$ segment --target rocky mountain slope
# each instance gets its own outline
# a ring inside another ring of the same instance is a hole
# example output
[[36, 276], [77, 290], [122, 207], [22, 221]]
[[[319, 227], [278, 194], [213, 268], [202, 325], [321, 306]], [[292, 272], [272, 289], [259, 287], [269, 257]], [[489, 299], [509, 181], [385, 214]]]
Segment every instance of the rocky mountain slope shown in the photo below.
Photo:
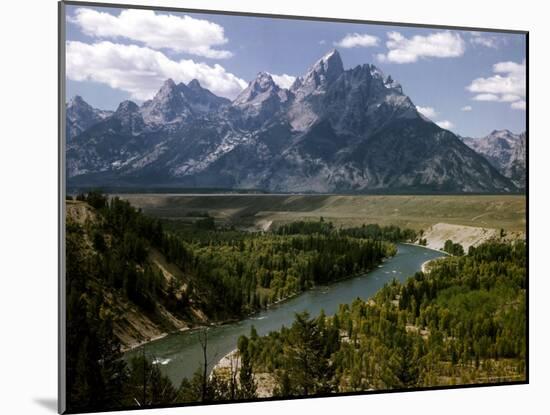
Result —
[[474, 138], [466, 137], [462, 138], [463, 142], [476, 151], [481, 154], [496, 168], [505, 176], [509, 178], [520, 188], [525, 188], [526, 174], [526, 133], [515, 134], [507, 130], [495, 130], [488, 135], [480, 138]]
[[66, 105], [66, 133], [67, 141], [70, 142], [73, 138], [97, 123], [112, 115], [112, 111], [105, 111], [94, 108], [86, 102], [82, 97], [77, 95]]
[[280, 88], [268, 73], [260, 72], [232, 102], [214, 95], [195, 80], [186, 85], [167, 80], [153, 99], [140, 106], [128, 101], [120, 104], [116, 112], [89, 127], [67, 146], [67, 164], [69, 184], [74, 186], [201, 187], [261, 189], [280, 192], [425, 192], [508, 192], [516, 190], [516, 186], [451, 132], [443, 129], [420, 115], [400, 84], [373, 65], [366, 64], [345, 70], [339, 52], [333, 50], [322, 57], [288, 89]]

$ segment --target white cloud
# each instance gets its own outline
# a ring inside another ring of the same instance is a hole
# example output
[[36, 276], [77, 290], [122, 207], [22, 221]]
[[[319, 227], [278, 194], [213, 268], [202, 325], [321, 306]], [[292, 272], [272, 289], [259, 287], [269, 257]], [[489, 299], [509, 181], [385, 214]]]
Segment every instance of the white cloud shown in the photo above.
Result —
[[511, 106], [512, 109], [525, 110], [526, 110], [526, 101], [524, 100], [520, 100], [522, 101], [517, 101], [512, 103]]
[[513, 74], [517, 76], [525, 76], [526, 69], [525, 62], [519, 63], [514, 62], [510, 61], [500, 62], [493, 66], [493, 71], [497, 73], [506, 73]]
[[493, 36], [489, 36], [484, 34], [480, 32], [471, 32], [470, 42], [474, 45], [481, 46], [489, 48], [498, 49], [499, 45], [498, 37]]
[[319, 44], [322, 45], [326, 44], [326, 40], [321, 40], [320, 39]]
[[479, 45], [490, 48], [494, 48], [494, 49], [498, 48], [497, 44], [493, 38], [481, 37], [475, 37], [471, 39], [470, 40], [471, 43]]
[[439, 114], [433, 107], [426, 107], [416, 106], [417, 111], [425, 117], [433, 121], [434, 122], [440, 127], [444, 129], [450, 129], [454, 127], [454, 125], [451, 121], [445, 120], [435, 121], [435, 118], [437, 118]]
[[471, 92], [476, 94], [473, 99], [479, 101], [485, 101], [506, 102], [511, 103], [512, 109], [525, 109], [526, 85], [526, 68], [525, 61], [518, 63], [510, 61], [496, 63], [493, 67], [493, 72], [496, 74], [487, 78], [481, 78], [474, 79], [466, 89]]
[[370, 47], [377, 46], [379, 41], [378, 37], [366, 34], [353, 33], [349, 33], [343, 38], [339, 41], [334, 43], [334, 45], [340, 47], [344, 48], [365, 47]]
[[273, 80], [279, 87], [284, 88], [289, 88], [292, 84], [295, 81], [296, 77], [284, 73], [280, 75], [278, 75], [270, 73], [271, 76]]
[[479, 94], [474, 96], [472, 99], [478, 101], [499, 101], [499, 96], [494, 94], [489, 93], [485, 93], [483, 94]]
[[417, 111], [427, 118], [432, 119], [436, 117], [437, 117], [437, 112], [431, 107], [426, 107], [416, 106]]
[[75, 11], [75, 15], [69, 21], [79, 26], [84, 34], [97, 38], [124, 38], [140, 42], [151, 48], [158, 49], [168, 49], [177, 52], [183, 52], [209, 58], [222, 59], [232, 57], [232, 52], [225, 50], [217, 50], [212, 48], [227, 43], [223, 27], [207, 20], [193, 18], [187, 15], [179, 16], [168, 14], [157, 14], [151, 10], [141, 10], [125, 9], [117, 16], [87, 8], [80, 8]]
[[378, 54], [377, 57], [381, 62], [404, 63], [412, 63], [417, 61], [421, 58], [445, 58], [458, 57], [463, 55], [465, 50], [465, 43], [459, 34], [448, 32], [438, 32], [430, 34], [426, 36], [416, 35], [410, 38], [406, 38], [398, 32], [389, 32], [387, 35], [389, 40], [385, 43], [389, 50], [386, 54]]
[[439, 121], [435, 123], [440, 127], [444, 129], [450, 129], [454, 127], [454, 125], [451, 121], [445, 120], [441, 120], [443, 121]]
[[210, 65], [195, 62], [191, 59], [173, 60], [161, 52], [145, 47], [118, 44], [107, 41], [92, 44], [88, 44], [77, 41], [69, 41], [66, 45], [66, 59], [67, 77], [72, 80], [79, 81], [94, 81], [108, 85], [112, 88], [128, 92], [133, 99], [142, 101], [153, 97], [161, 85], [166, 79], [171, 78], [175, 81], [186, 83], [196, 78], [202, 85], [218, 95], [233, 99], [247, 85], [245, 81], [228, 72], [220, 64]]
[[461, 111], [465, 112], [469, 112], [472, 111], [473, 108], [471, 107], [473, 106], [467, 105], [463, 107], [462, 106]]
[[522, 99], [518, 96], [513, 94], [505, 94], [501, 96], [500, 101], [503, 102], [515, 102], [520, 100]]

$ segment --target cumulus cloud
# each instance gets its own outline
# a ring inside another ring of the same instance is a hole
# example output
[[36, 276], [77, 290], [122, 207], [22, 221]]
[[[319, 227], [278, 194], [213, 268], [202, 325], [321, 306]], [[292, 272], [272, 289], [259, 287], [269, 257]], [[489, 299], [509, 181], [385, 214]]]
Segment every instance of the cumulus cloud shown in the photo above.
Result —
[[469, 112], [472, 111], [473, 108], [471, 107], [473, 106], [467, 105], [463, 107], [462, 106], [461, 111], [465, 112]]
[[490, 101], [511, 103], [511, 108], [516, 109], [525, 109], [526, 85], [526, 68], [525, 61], [518, 63], [510, 61], [495, 63], [492, 68], [495, 75], [485, 78], [481, 77], [473, 80], [465, 89], [475, 94], [472, 99], [479, 101]]
[[480, 32], [470, 32], [470, 43], [476, 46], [480, 46], [488, 48], [498, 49], [499, 45], [499, 40], [496, 36], [492, 36], [486, 35]]
[[167, 49], [177, 52], [183, 52], [209, 58], [222, 59], [232, 57], [232, 52], [225, 50], [218, 50], [213, 48], [227, 43], [223, 27], [207, 20], [193, 18], [187, 15], [179, 16], [168, 14], [157, 14], [151, 10], [143, 10], [125, 9], [117, 16], [87, 8], [78, 8], [69, 21], [77, 25], [85, 35], [97, 38], [110, 38], [114, 39], [123, 38], [143, 43], [144, 45], [154, 49]]
[[521, 100], [512, 103], [511, 106], [512, 109], [522, 110], [526, 110], [526, 102], [525, 100]]
[[494, 94], [488, 93], [486, 93], [482, 94], [474, 95], [473, 100], [480, 101], [499, 101], [499, 96]]
[[335, 46], [345, 48], [366, 47], [370, 47], [377, 46], [379, 42], [379, 38], [378, 37], [366, 34], [353, 33], [349, 33], [343, 38], [339, 41], [334, 43]]
[[450, 32], [438, 32], [423, 36], [418, 34], [408, 39], [398, 32], [394, 32], [387, 33], [388, 39], [386, 45], [389, 51], [385, 54], [378, 54], [377, 57], [381, 62], [389, 62], [402, 64], [416, 62], [422, 58], [449, 58], [462, 56], [465, 51], [465, 42], [459, 34]]
[[513, 94], [505, 94], [500, 97], [500, 101], [503, 102], [515, 102], [521, 100], [521, 97], [518, 96]]
[[295, 81], [296, 77], [284, 73], [280, 75], [278, 75], [270, 73], [271, 76], [273, 80], [279, 87], [284, 88], [289, 88], [292, 84]]
[[417, 111], [424, 116], [430, 119], [432, 119], [436, 117], [437, 116], [437, 112], [435, 111], [433, 107], [426, 107], [416, 106]]
[[451, 121], [445, 120], [435, 121], [439, 114], [433, 107], [428, 107], [416, 106], [417, 111], [425, 117], [431, 120], [437, 124], [440, 127], [444, 129], [450, 129], [454, 127], [454, 125]]
[[79, 81], [93, 81], [108, 85], [112, 88], [128, 92], [133, 99], [141, 101], [152, 98], [161, 85], [166, 79], [171, 78], [175, 81], [187, 83], [193, 79], [197, 79], [202, 85], [218, 95], [233, 99], [248, 83], [228, 72], [219, 64], [211, 65], [196, 62], [191, 59], [172, 60], [161, 52], [145, 47], [118, 44], [107, 41], [91, 44], [75, 41], [69, 41], [66, 45], [66, 63], [67, 77], [72, 80]]
[[454, 127], [454, 125], [451, 121], [445, 120], [441, 120], [443, 121], [439, 121], [435, 123], [440, 127], [444, 129], [450, 129]]

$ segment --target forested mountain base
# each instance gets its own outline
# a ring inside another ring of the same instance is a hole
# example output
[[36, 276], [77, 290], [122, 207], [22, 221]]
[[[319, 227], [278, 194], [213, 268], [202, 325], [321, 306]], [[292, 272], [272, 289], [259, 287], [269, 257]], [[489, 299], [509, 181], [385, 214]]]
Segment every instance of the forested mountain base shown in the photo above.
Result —
[[[241, 232], [229, 229], [217, 229], [207, 216], [189, 228], [166, 231], [160, 221], [146, 216], [127, 202], [92, 192], [67, 202], [66, 254], [67, 310], [67, 363], [68, 407], [70, 411], [95, 410], [179, 402], [193, 396], [192, 389], [174, 387], [161, 374], [158, 367], [142, 359], [135, 360], [128, 366], [121, 358], [122, 343], [147, 326], [159, 332], [168, 332], [193, 325], [237, 319], [316, 285], [330, 282], [372, 269], [385, 257], [395, 254], [395, 246], [378, 238], [371, 238], [365, 233], [357, 236], [333, 229], [329, 231], [285, 234]], [[206, 386], [206, 376], [202, 375], [199, 400], [219, 399], [218, 387]]]
[[310, 395], [343, 392], [517, 381], [526, 380], [526, 251], [524, 242], [512, 244], [487, 243], [476, 248], [471, 248], [466, 256], [445, 258], [435, 262], [427, 273], [418, 272], [404, 284], [394, 282], [384, 287], [373, 299], [366, 301], [358, 299], [350, 305], [342, 305], [336, 315], [329, 317], [323, 315], [313, 318], [306, 314], [298, 314], [292, 326], [262, 337], [252, 333], [246, 343], [254, 373], [260, 380], [267, 372], [272, 383], [271, 394], [279, 396]]

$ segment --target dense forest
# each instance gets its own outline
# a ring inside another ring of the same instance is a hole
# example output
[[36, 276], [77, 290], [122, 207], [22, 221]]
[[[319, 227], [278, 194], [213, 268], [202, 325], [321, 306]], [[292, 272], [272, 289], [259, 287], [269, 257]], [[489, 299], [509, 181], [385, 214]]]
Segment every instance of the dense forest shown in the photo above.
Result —
[[411, 229], [402, 229], [396, 226], [392, 225], [382, 227], [377, 224], [364, 224], [359, 227], [346, 228], [336, 229], [331, 222], [327, 222], [321, 217], [319, 221], [298, 221], [282, 225], [276, 229], [276, 233], [280, 235], [290, 235], [301, 234], [305, 235], [314, 234], [321, 234], [328, 235], [336, 233], [342, 236], [347, 236], [351, 237], [378, 240], [382, 240], [394, 242], [411, 242], [416, 239], [417, 233]]
[[251, 233], [231, 231], [206, 231], [196, 241], [196, 230], [192, 230], [193, 240], [188, 242], [186, 235], [180, 231], [165, 238], [163, 250], [168, 259], [194, 277], [191, 281], [194, 297], [206, 313], [216, 319], [239, 317], [301, 292], [317, 284], [324, 284], [372, 269], [385, 257], [395, 255], [395, 246], [379, 239], [354, 238], [336, 233], [325, 234], [319, 233], [284, 235], [269, 233]]
[[[454, 256], [433, 261], [427, 273], [418, 272], [404, 283], [391, 282], [371, 299], [341, 305], [335, 316], [298, 314], [292, 326], [262, 337], [253, 330], [238, 340], [239, 365], [232, 368], [230, 377], [202, 370], [175, 386], [146, 355], [123, 361], [121, 345], [113, 329], [117, 316], [116, 299], [128, 302], [154, 317], [162, 307], [183, 318], [192, 318], [191, 308], [201, 309], [210, 321], [237, 318], [318, 284], [323, 284], [374, 268], [382, 258], [395, 253], [395, 246], [387, 241], [414, 240], [414, 231], [372, 225], [340, 230], [324, 220], [286, 224], [271, 232], [249, 233], [218, 225], [207, 215], [198, 215], [192, 224], [166, 223], [147, 216], [124, 201], [94, 192], [78, 196], [75, 203], [90, 209], [83, 219], [67, 218], [66, 235], [67, 315], [67, 394], [69, 411], [108, 409], [201, 401], [248, 399], [256, 397], [266, 379], [270, 380], [270, 394], [277, 396], [312, 395], [342, 392], [521, 380], [525, 378], [526, 331], [526, 248], [524, 243], [507, 244], [490, 242], [464, 252], [461, 246], [450, 241], [445, 246]], [[182, 272], [178, 280], [168, 280], [149, 258], [157, 251]]]
[[[225, 393], [222, 380], [215, 388], [201, 374], [176, 389], [160, 373], [157, 366], [151, 364], [143, 357], [126, 364], [121, 358], [121, 344], [114, 333], [114, 324], [118, 317], [117, 299], [132, 304], [153, 319], [157, 318], [160, 308], [168, 310], [174, 315], [193, 320], [192, 309], [199, 309], [211, 322], [238, 318], [318, 284], [324, 284], [372, 269], [385, 257], [395, 254], [395, 245], [384, 240], [383, 235], [352, 235], [342, 231], [249, 233], [230, 229], [218, 229], [210, 217], [204, 215], [190, 227], [168, 229], [161, 221], [147, 216], [119, 198], [108, 198], [97, 191], [79, 195], [70, 203], [86, 207], [86, 214], [77, 219], [67, 215], [66, 232], [67, 331], [67, 364], [68, 406], [71, 411], [157, 404], [184, 400], [193, 395], [193, 390], [200, 390], [200, 399], [218, 399], [222, 396], [236, 396], [236, 387]], [[152, 252], [158, 252], [182, 272], [178, 279], [167, 280], [151, 258]], [[253, 396], [246, 391], [237, 396]]]
[[395, 281], [387, 285], [373, 298], [367, 301], [358, 299], [350, 305], [341, 305], [337, 315], [328, 317], [323, 314], [314, 318], [306, 314], [298, 314], [292, 326], [259, 338], [254, 332], [245, 340], [254, 374], [269, 373], [274, 379], [273, 395], [285, 396], [476, 383], [525, 380], [526, 331], [526, 248], [524, 243], [506, 244], [493, 242], [470, 248], [467, 255], [435, 260], [428, 273], [419, 272], [402, 284]]

